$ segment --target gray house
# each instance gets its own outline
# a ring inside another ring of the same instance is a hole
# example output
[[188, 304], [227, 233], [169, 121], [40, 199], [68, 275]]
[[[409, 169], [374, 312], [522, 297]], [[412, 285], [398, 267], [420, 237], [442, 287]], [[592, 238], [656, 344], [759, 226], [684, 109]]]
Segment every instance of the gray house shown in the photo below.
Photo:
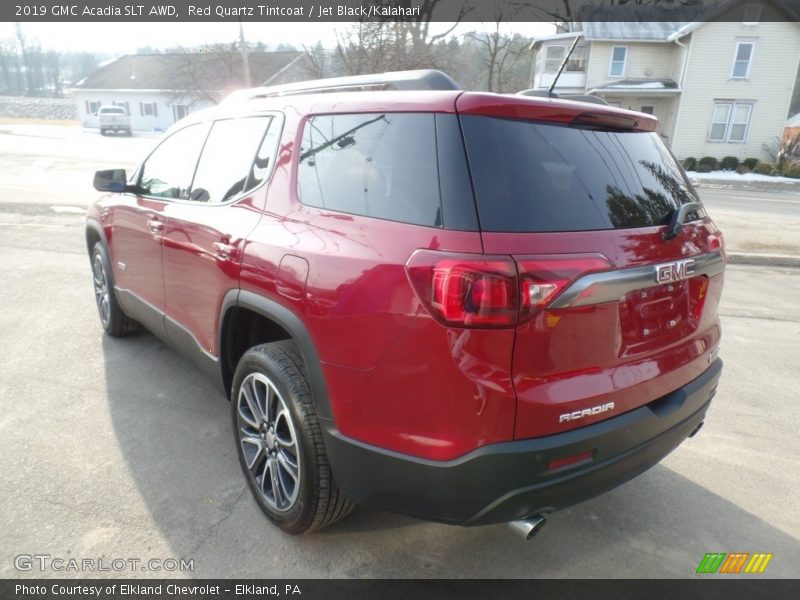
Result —
[[724, 156], [767, 158], [762, 146], [780, 137], [788, 114], [800, 58], [800, 16], [783, 0], [730, 0], [700, 21], [688, 22], [586, 22], [579, 24], [577, 31], [536, 38], [534, 42], [535, 58], [532, 88], [548, 88], [568, 48], [578, 34], [583, 36], [554, 90], [560, 93], [592, 93], [600, 96], [613, 105], [653, 114], [660, 119], [660, 133], [679, 157]]
[[[123, 106], [130, 115], [133, 129], [141, 131], [162, 131], [195, 110], [217, 103], [229, 93], [246, 85], [242, 56], [237, 52], [200, 52], [192, 53], [141, 54], [123, 56], [95, 71], [77, 83], [68, 93], [76, 101], [80, 122], [87, 127], [98, 127], [96, 114], [100, 106]], [[248, 59], [251, 85], [288, 83], [307, 79], [313, 75], [310, 59], [305, 52], [249, 52]]]

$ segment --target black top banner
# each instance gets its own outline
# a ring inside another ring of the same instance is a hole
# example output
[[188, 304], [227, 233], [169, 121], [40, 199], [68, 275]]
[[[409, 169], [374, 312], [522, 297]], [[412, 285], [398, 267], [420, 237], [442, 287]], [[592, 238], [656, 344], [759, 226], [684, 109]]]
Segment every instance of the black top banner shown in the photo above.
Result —
[[[0, 5], [0, 20], [27, 22], [92, 22], [211, 22], [216, 21], [275, 22], [431, 21], [494, 22], [565, 21], [692, 22], [711, 19], [727, 21], [741, 21], [747, 1], [743, 0], [229, 0], [173, 0], [169, 1], [137, 0], [128, 1], [112, 0], [4, 0]], [[790, 20], [800, 22], [800, 0], [764, 0], [770, 6], [761, 17], [764, 21]]]

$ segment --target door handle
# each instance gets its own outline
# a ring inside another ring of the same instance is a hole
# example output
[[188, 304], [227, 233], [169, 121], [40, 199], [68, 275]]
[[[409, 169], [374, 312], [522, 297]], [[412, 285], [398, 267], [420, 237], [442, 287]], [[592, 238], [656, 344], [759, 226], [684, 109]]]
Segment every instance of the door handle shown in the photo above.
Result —
[[152, 234], [157, 234], [162, 232], [164, 228], [164, 224], [156, 219], [151, 220], [147, 220], [147, 224]]
[[234, 257], [237, 252], [236, 247], [230, 244], [220, 241], [212, 243], [212, 245], [218, 257], [222, 259], [228, 260]]

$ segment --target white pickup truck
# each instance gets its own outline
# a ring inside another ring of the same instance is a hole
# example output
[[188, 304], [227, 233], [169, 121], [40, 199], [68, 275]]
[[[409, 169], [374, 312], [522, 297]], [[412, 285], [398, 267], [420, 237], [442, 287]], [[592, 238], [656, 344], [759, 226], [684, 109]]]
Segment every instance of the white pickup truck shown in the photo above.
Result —
[[106, 135], [106, 133], [111, 131], [118, 132], [123, 132], [130, 137], [131, 129], [130, 117], [127, 113], [124, 108], [117, 106], [100, 107], [97, 115], [101, 135]]

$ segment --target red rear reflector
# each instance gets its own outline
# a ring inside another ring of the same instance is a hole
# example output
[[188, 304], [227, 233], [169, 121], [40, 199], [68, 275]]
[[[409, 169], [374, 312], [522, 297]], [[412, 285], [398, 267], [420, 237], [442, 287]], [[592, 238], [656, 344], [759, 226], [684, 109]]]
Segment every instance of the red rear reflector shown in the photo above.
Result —
[[587, 462], [593, 459], [594, 450], [590, 450], [584, 452], [566, 457], [555, 459], [548, 462], [547, 467], [548, 471], [560, 469], [570, 466], [574, 466], [580, 463]]
[[406, 263], [407, 273], [417, 295], [436, 319], [447, 326], [501, 328], [516, 325], [518, 314], [518, 299], [516, 266], [510, 257], [445, 253], [426, 250], [417, 250]]

